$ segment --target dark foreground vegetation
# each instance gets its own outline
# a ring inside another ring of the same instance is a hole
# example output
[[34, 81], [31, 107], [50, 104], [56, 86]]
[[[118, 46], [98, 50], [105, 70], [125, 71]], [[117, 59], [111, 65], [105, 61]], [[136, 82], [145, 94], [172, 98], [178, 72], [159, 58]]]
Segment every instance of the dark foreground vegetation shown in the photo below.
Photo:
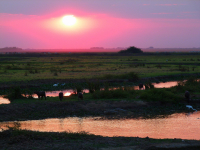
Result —
[[168, 149], [188, 150], [188, 149], [193, 150], [198, 150], [200, 147], [200, 142], [193, 140], [169, 139], [153, 139], [146, 137], [147, 138], [131, 137], [107, 137], [97, 136], [83, 132], [78, 133], [62, 132], [61, 133], [53, 132], [45, 133], [47, 132], [41, 132], [22, 130], [18, 129], [18, 123], [13, 127], [0, 133], [0, 148], [10, 150], [18, 150], [25, 149], [23, 150], [34, 149], [46, 149], [50, 150], [54, 149], [61, 150], [99, 150], [113, 150], [116, 148], [121, 147], [122, 149], [151, 150], [164, 150]]

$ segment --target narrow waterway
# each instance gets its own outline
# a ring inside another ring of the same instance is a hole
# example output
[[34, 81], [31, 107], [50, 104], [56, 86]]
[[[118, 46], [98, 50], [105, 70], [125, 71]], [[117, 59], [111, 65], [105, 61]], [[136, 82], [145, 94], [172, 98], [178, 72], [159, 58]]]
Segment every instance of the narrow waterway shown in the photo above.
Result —
[[[153, 119], [134, 119], [112, 120], [101, 120], [98, 118], [82, 118], [74, 117], [59, 119], [46, 119], [42, 120], [22, 121], [18, 122], [21, 124], [21, 129], [25, 129], [37, 131], [54, 132], [61, 132], [65, 131], [78, 132], [83, 131], [97, 135], [99, 135], [111, 137], [115, 136], [136, 137], [143, 137], [141, 138], [147, 137], [159, 139], [172, 138], [191, 139], [200, 140], [200, 112], [197, 111], [193, 113], [187, 114], [173, 114], [167, 118]], [[14, 122], [0, 122], [0, 129], [6, 129], [6, 126], [13, 126]]]
[[[171, 81], [167, 82], [163, 83], [164, 82], [158, 83], [151, 83], [153, 84], [155, 88], [169, 88], [177, 85], [179, 83], [176, 81]], [[46, 91], [46, 95], [52, 97], [57, 97], [61, 91]], [[74, 91], [73, 89], [70, 89], [66, 90], [62, 90], [62, 91], [65, 97], [66, 96], [70, 96]], [[89, 89], [84, 89], [83, 92], [85, 93], [89, 93]], [[135, 91], [136, 90], [139, 90], [139, 87], [138, 86], [134, 86]], [[34, 98], [37, 98], [37, 95], [33, 95]], [[112, 89], [116, 89], [120, 87], [114, 87], [116, 88], [110, 88]]]
[[[151, 83], [153, 84], [155, 88], [169, 88], [173, 86], [176, 86], [178, 82], [176, 81], [168, 81], [170, 82], [161, 83], [163, 82], [159, 83]], [[59, 91], [46, 91], [46, 96], [53, 97], [57, 97], [61, 91], [61, 90]], [[65, 89], [67, 90], [62, 90], [62, 91], [65, 97], [66, 96], [70, 96], [73, 92], [74, 94], [74, 90], [72, 89]], [[11, 102], [7, 99], [5, 97], [4, 99], [1, 95], [0, 98], [0, 104], [8, 104]], [[89, 93], [89, 90], [88, 89], [84, 89], [83, 92], [85, 93]], [[139, 90], [139, 87], [138, 86], [134, 86], [135, 91], [136, 90]], [[39, 97], [35, 94], [31, 95], [35, 98], [37, 98]]]

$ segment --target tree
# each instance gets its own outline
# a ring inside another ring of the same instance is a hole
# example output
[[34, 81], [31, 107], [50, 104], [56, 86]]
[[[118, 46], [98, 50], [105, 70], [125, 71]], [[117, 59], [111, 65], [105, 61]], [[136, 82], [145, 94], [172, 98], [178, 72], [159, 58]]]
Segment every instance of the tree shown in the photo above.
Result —
[[136, 47], [132, 46], [133, 47], [129, 47], [129, 48], [125, 50], [122, 50], [118, 53], [142, 53], [144, 52], [140, 49]]

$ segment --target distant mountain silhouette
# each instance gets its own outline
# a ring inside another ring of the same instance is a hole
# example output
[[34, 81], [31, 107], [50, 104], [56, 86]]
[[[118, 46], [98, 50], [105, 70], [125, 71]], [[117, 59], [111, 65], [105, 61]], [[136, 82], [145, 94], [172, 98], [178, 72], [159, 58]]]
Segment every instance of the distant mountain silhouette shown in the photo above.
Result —
[[119, 51], [119, 53], [142, 53], [144, 52], [140, 49], [136, 47], [132, 46], [132, 47], [127, 48], [129, 49]]
[[21, 52], [23, 50], [21, 48], [13, 47], [6, 47], [4, 48], [0, 48], [0, 52]]
[[89, 49], [105, 49], [102, 47], [92, 47]]

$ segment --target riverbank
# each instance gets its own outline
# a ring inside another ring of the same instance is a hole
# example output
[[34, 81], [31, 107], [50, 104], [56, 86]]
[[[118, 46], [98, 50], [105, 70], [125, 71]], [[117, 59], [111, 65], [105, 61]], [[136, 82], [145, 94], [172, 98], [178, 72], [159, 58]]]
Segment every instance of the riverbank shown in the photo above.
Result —
[[[68, 100], [64, 101], [60, 101], [58, 100], [54, 102], [48, 100], [48, 97], [47, 100], [33, 100], [31, 103], [28, 98], [26, 103], [21, 102], [17, 103], [5, 104], [0, 105], [0, 121], [14, 121], [33, 120], [49, 118], [54, 118], [77, 117], [100, 117], [103, 119], [112, 119], [135, 118], [135, 119], [142, 118], [153, 118], [164, 117], [171, 114], [176, 113], [188, 113], [194, 111], [186, 108], [187, 103], [170, 103], [150, 102], [146, 102], [139, 100], [127, 100], [123, 99], [119, 100], [96, 100], [72, 101]], [[195, 109], [200, 110], [200, 103], [195, 103], [192, 104]]]
[[121, 149], [126, 150], [132, 149], [139, 150], [170, 150], [174, 149], [179, 150], [199, 150], [200, 146], [200, 141], [193, 140], [171, 139], [153, 139], [148, 137], [144, 138], [134, 137], [104, 137], [96, 135], [88, 134], [83, 132], [79, 133], [59, 132], [61, 133], [53, 132], [42, 132], [22, 130], [18, 130], [16, 126], [0, 133], [0, 141], [1, 149], [14, 150], [12, 149], [18, 150], [25, 149], [23, 150], [34, 149], [46, 149], [51, 150], [55, 149], [60, 150], [67, 150], [65, 149], [74, 150], [117, 150]]

